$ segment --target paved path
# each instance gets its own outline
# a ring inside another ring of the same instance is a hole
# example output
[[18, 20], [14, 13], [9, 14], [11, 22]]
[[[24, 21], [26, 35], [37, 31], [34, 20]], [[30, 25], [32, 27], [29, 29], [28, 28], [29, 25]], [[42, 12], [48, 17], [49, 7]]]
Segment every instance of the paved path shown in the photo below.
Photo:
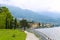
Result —
[[38, 38], [32, 33], [25, 31], [25, 32], [27, 35], [26, 40], [39, 40], [39, 38]]

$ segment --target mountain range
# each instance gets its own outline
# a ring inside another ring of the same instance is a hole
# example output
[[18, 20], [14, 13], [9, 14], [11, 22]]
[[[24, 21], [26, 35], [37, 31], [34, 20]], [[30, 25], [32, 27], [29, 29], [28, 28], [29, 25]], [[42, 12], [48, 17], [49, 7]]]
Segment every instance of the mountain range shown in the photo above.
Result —
[[56, 23], [60, 24], [60, 19], [58, 15], [58, 19], [55, 15], [57, 15], [50, 12], [35, 12], [31, 10], [19, 8], [19, 7], [12, 6], [3, 4], [0, 4], [0, 6], [6, 6], [10, 11], [14, 17], [19, 18], [25, 18], [36, 22], [49, 23]]

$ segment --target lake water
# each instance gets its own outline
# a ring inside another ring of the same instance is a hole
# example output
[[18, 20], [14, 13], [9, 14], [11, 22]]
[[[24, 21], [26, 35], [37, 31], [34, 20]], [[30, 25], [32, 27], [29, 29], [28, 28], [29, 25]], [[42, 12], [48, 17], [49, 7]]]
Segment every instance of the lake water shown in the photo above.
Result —
[[34, 29], [37, 30], [38, 32], [42, 32], [43, 33], [53, 40], [60, 40], [60, 27], [56, 27], [52, 28], [46, 28]]

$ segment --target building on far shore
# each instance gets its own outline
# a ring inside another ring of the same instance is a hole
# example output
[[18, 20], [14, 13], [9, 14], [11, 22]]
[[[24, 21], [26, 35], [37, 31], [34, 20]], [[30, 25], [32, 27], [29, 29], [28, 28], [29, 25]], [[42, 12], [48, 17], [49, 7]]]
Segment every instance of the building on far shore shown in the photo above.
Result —
[[45, 29], [45, 27], [49, 28], [54, 26], [54, 24], [47, 23], [43, 24], [41, 22], [40, 27], [44, 27]]
[[49, 28], [49, 27], [53, 27], [53, 24], [45, 24], [45, 26]]
[[29, 23], [30, 28], [49, 28], [55, 26], [53, 24], [47, 23], [38, 23], [36, 22], [32, 23], [33, 22]]
[[33, 22], [35, 23], [29, 23], [30, 28], [38, 28], [40, 26], [39, 23]]

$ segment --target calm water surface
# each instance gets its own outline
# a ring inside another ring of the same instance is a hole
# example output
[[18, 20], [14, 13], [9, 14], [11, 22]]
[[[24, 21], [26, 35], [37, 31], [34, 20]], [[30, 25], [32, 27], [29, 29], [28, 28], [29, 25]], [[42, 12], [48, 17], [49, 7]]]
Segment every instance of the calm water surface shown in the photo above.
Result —
[[48, 36], [50, 38], [54, 40], [60, 40], [60, 27], [55, 27], [53, 28], [46, 28], [34, 29], [37, 30], [39, 32], [41, 32]]

